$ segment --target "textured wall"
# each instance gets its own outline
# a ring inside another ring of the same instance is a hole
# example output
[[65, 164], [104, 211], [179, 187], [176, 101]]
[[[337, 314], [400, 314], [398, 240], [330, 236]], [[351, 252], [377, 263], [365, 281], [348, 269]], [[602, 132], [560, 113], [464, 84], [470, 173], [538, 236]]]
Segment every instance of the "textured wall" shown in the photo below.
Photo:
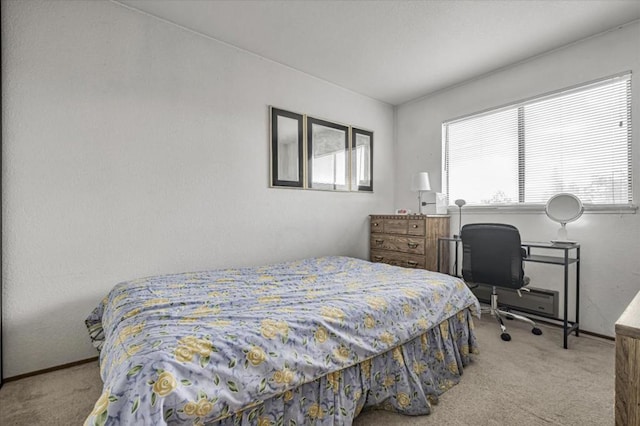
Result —
[[[637, 111], [640, 111], [640, 23], [635, 23], [585, 40], [432, 96], [398, 107], [396, 124], [398, 131], [396, 162], [404, 166], [397, 169], [395, 183], [395, 208], [415, 205], [415, 199], [408, 189], [412, 172], [427, 171], [433, 174], [432, 187], [440, 190], [441, 150], [441, 123], [447, 120], [629, 70], [633, 70], [632, 91], [632, 109], [635, 120], [633, 131], [634, 200], [637, 205], [640, 198], [640, 128]], [[581, 328], [610, 336], [614, 335], [613, 324], [640, 288], [640, 214], [611, 213], [587, 213], [578, 221], [568, 225], [570, 238], [579, 240], [582, 246], [581, 289]], [[530, 214], [485, 212], [470, 212], [463, 213], [463, 223], [482, 222], [501, 222], [517, 225], [524, 240], [544, 241], [556, 238], [558, 224], [548, 219], [543, 212]], [[555, 266], [527, 264], [526, 269], [532, 280], [531, 286], [558, 290], [562, 288], [562, 269]], [[458, 220], [457, 214], [452, 221], [456, 233]]]
[[[4, 261], [3, 303], [4, 376], [12, 376], [95, 356], [82, 320], [116, 282], [140, 276], [226, 266], [250, 265], [327, 254], [368, 257], [368, 213], [391, 212], [393, 164], [393, 108], [296, 71], [160, 21], [108, 1], [2, 1], [2, 73]], [[375, 194], [352, 194], [268, 188], [268, 104], [375, 130]]]

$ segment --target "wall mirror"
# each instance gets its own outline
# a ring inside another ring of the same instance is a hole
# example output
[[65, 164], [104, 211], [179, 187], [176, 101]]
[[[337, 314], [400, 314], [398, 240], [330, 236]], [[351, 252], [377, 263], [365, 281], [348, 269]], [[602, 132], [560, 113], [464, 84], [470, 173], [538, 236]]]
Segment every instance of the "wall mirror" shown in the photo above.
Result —
[[373, 173], [373, 132], [368, 131], [355, 128], [352, 128], [352, 151], [351, 155], [352, 161], [352, 187], [360, 191], [373, 191], [373, 183], [372, 179]]
[[547, 216], [551, 219], [561, 224], [561, 227], [558, 232], [558, 242], [568, 242], [567, 235], [566, 224], [576, 220], [584, 213], [584, 208], [580, 199], [575, 195], [568, 193], [560, 193], [551, 197], [547, 202], [545, 209]]
[[272, 186], [303, 187], [303, 115], [271, 107], [271, 182]]
[[373, 192], [373, 132], [359, 128], [315, 118], [270, 106], [270, 186], [337, 191]]
[[309, 188], [345, 191], [349, 191], [348, 170], [349, 127], [338, 124], [309, 117], [307, 121], [307, 148], [308, 162], [307, 167]]

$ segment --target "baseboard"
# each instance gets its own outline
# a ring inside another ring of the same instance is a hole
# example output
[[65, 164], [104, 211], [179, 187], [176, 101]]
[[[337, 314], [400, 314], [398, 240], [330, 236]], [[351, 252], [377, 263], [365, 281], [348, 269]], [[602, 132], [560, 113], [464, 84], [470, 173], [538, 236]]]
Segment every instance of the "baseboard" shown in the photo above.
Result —
[[11, 382], [30, 377], [51, 372], [68, 368], [84, 364], [98, 360], [98, 356], [91, 358], [77, 361], [56, 366], [23, 374], [18, 375], [6, 378], [3, 378], [3, 383]]
[[[615, 341], [615, 337], [613, 336], [609, 336], [589, 331], [581, 329], [579, 329], [579, 333], [611, 341]], [[562, 329], [563, 325], [555, 323], [536, 317], [535, 320], [537, 322], [556, 327]]]
[[615, 341], [615, 337], [613, 336], [609, 336], [601, 334], [583, 330], [581, 328], [580, 333], [584, 333], [584, 334], [599, 338], [611, 341]]

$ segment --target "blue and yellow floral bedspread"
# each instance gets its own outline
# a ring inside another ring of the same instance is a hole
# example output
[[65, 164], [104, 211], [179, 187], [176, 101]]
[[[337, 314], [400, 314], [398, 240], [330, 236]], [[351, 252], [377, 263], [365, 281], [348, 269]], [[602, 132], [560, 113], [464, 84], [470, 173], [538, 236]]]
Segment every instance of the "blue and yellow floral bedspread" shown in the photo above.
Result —
[[325, 257], [254, 268], [218, 270], [151, 277], [118, 284], [86, 320], [93, 335], [104, 335], [104, 342], [95, 342], [101, 349], [100, 363], [104, 390], [86, 424], [198, 424], [224, 418], [303, 384], [371, 358], [420, 335], [464, 308], [479, 309], [477, 299], [460, 279], [424, 270], [407, 269], [345, 257]]

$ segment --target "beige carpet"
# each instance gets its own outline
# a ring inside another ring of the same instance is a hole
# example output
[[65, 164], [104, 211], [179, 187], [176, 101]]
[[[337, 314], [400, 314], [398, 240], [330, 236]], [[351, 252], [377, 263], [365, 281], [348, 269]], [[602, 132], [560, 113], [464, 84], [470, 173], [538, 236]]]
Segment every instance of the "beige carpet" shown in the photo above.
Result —
[[[356, 419], [355, 425], [503, 425], [535, 426], [542, 425], [613, 425], [614, 371], [614, 343], [586, 336], [570, 337], [570, 350], [563, 350], [561, 332], [558, 328], [542, 326], [544, 336], [533, 336], [523, 324], [509, 321], [508, 326], [513, 339], [509, 343], [500, 341], [497, 324], [487, 315], [480, 321], [476, 321], [481, 351], [473, 364], [466, 368], [460, 384], [445, 393], [431, 415], [410, 417], [379, 411], [365, 412]], [[96, 361], [87, 364], [7, 383], [0, 390], [0, 425], [81, 425], [102, 390]]]

